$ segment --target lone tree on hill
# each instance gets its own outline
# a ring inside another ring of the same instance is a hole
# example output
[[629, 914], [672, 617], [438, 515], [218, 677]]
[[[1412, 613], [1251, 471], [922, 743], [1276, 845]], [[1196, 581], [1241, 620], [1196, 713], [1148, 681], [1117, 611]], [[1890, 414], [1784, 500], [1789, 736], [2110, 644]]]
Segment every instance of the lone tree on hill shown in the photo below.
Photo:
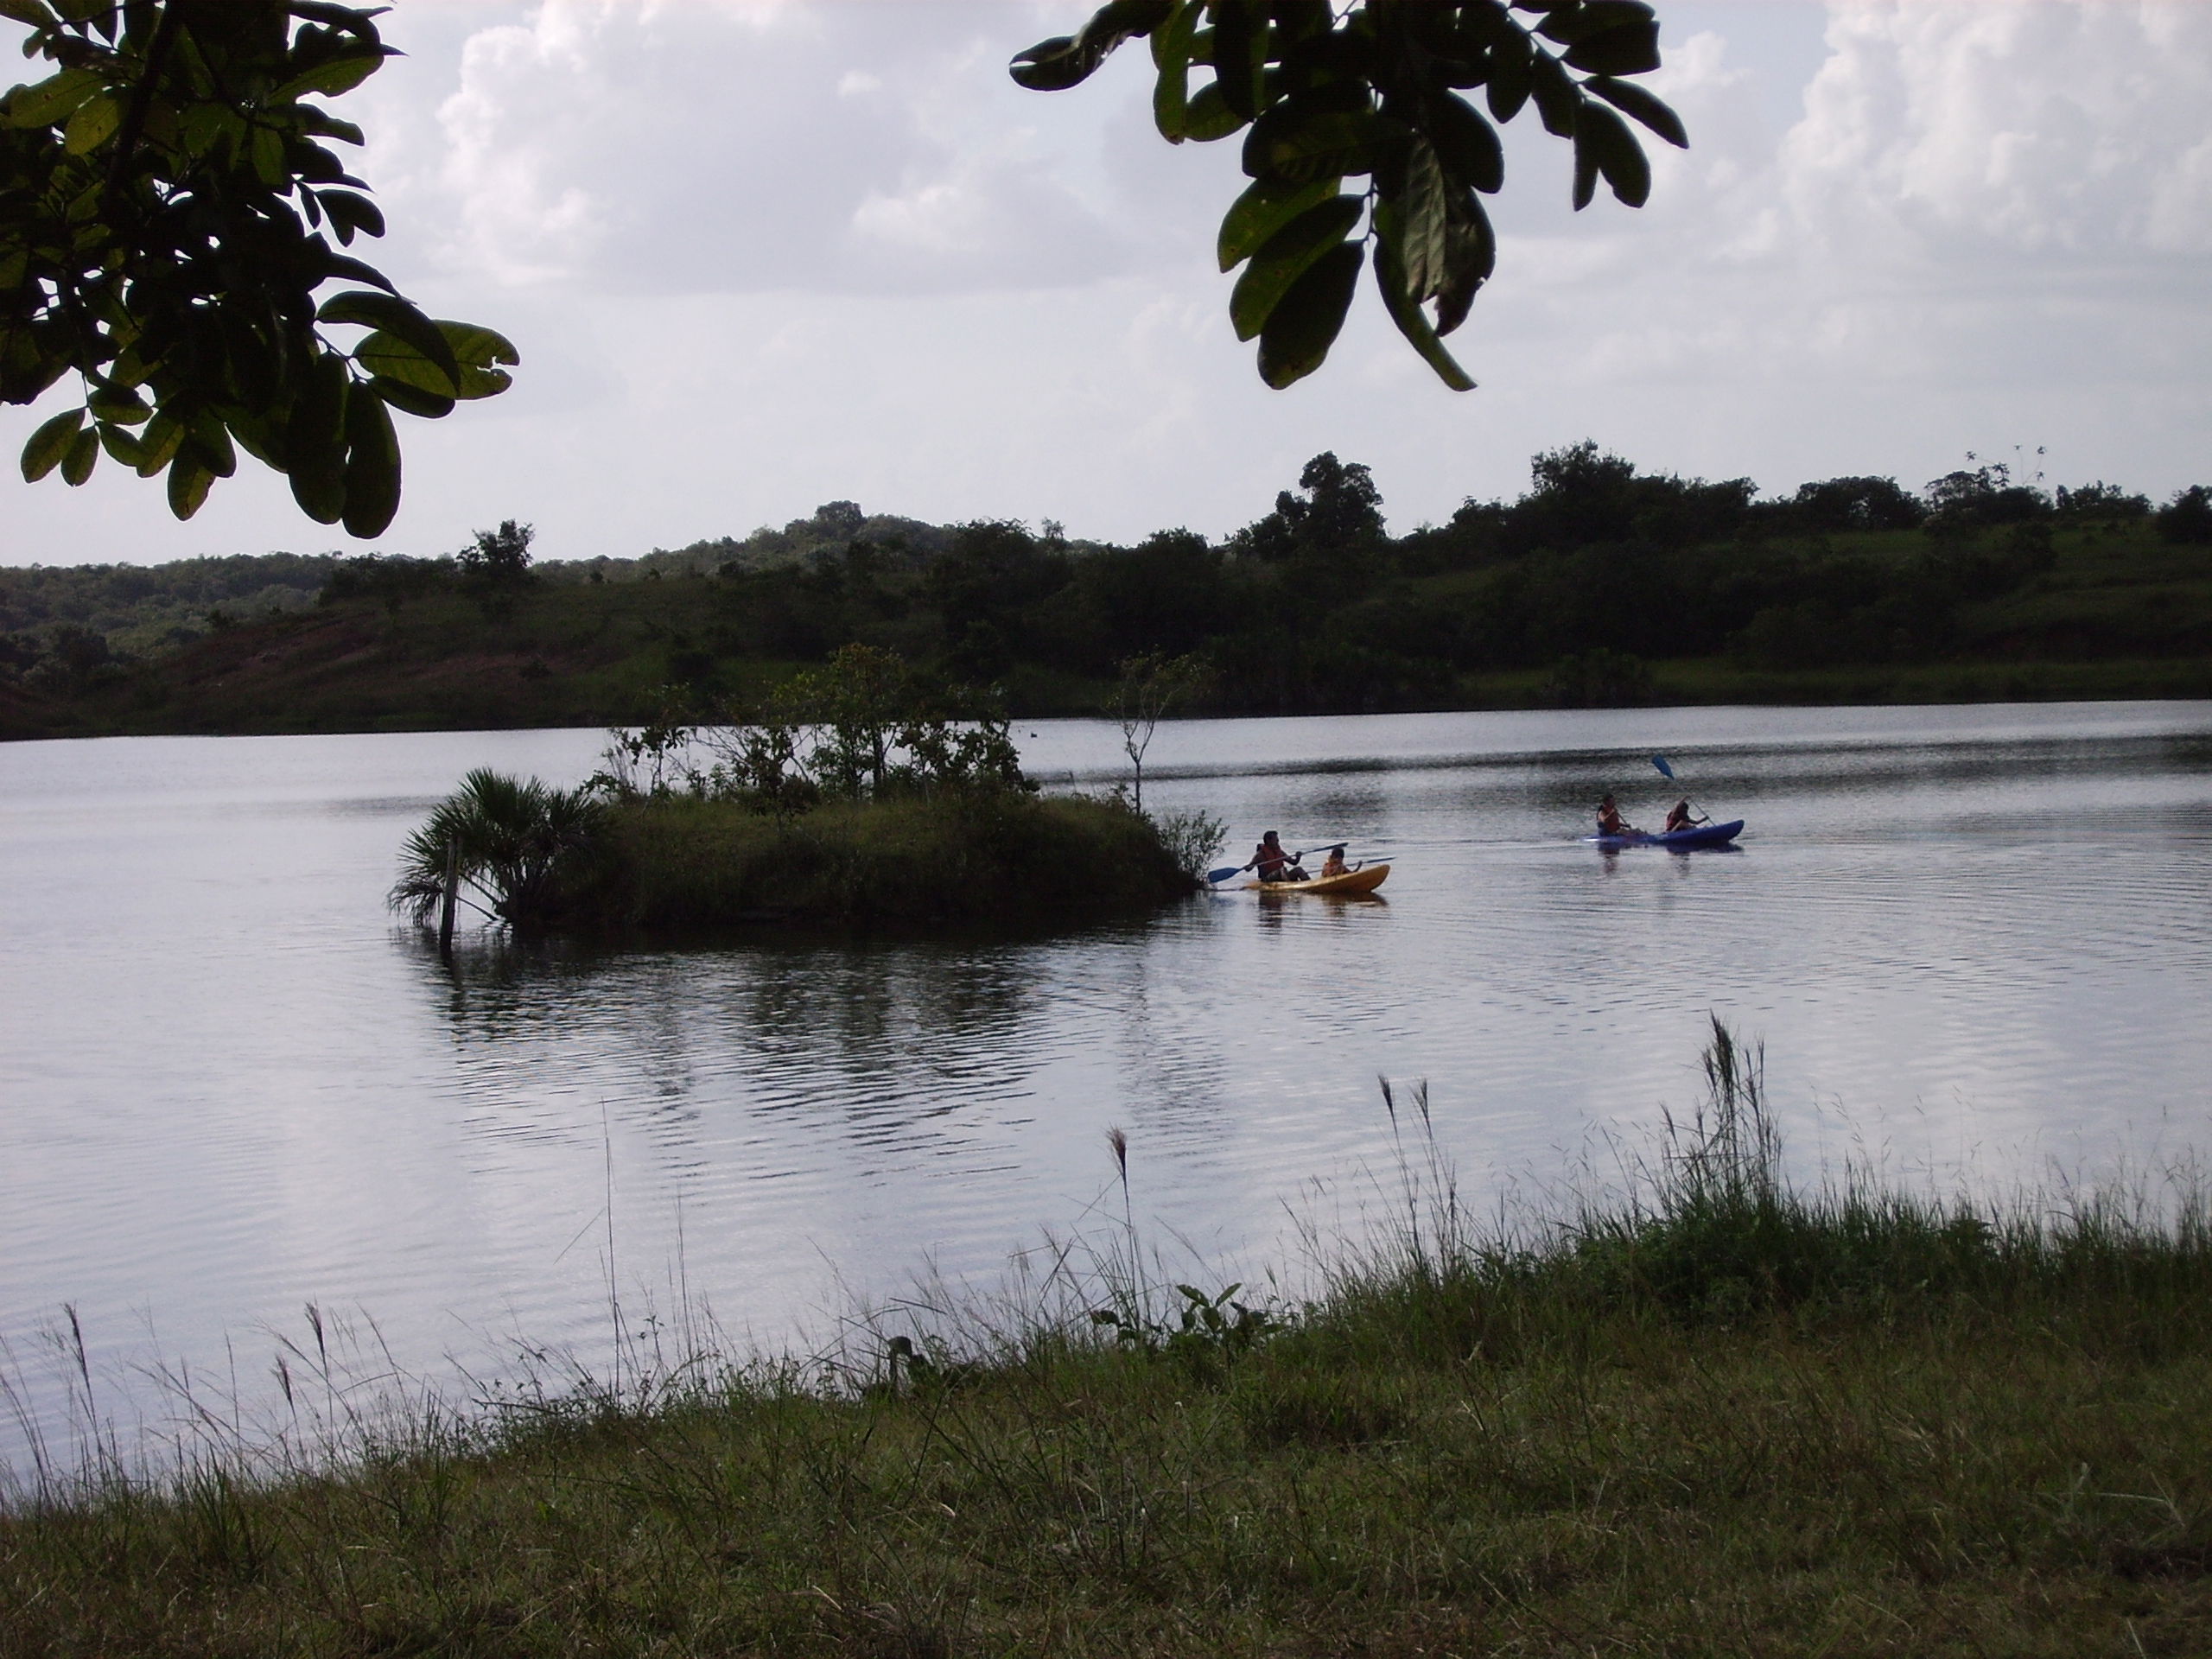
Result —
[[534, 534], [533, 526], [510, 519], [503, 521], [496, 530], [475, 531], [471, 545], [455, 556], [461, 571], [494, 585], [515, 585], [525, 581], [531, 559], [530, 548]]

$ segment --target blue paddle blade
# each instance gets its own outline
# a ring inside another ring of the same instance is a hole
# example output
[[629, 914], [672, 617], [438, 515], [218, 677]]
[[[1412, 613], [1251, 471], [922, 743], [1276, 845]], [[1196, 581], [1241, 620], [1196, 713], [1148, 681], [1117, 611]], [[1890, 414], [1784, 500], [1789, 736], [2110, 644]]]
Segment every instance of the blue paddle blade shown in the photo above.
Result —
[[1655, 754], [1650, 757], [1651, 763], [1662, 775], [1670, 779], [1674, 779], [1675, 772], [1664, 756], [1658, 754]]
[[1208, 872], [1205, 878], [1209, 883], [1217, 883], [1240, 873], [1242, 867], [1224, 867]]

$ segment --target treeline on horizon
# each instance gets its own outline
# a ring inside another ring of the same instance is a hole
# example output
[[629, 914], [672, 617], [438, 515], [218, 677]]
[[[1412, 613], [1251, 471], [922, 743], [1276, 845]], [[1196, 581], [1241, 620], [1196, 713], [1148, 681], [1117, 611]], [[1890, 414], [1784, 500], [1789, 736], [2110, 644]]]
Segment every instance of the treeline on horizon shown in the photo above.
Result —
[[[1959, 655], [2170, 658], [2212, 652], [2212, 489], [2193, 486], [2162, 504], [2107, 483], [2049, 489], [1995, 461], [1953, 471], [1912, 492], [1887, 477], [1834, 477], [1763, 500], [1748, 478], [1716, 482], [1646, 473], [1587, 441], [1535, 456], [1530, 487], [1514, 501], [1468, 499], [1448, 522], [1391, 537], [1370, 469], [1320, 454], [1265, 516], [1217, 543], [1185, 529], [1163, 530], [1129, 547], [1069, 542], [1058, 526], [991, 520], [939, 527], [833, 502], [783, 528], [620, 560], [530, 563], [527, 528], [509, 523], [453, 558], [272, 555], [168, 565], [0, 570], [0, 675], [63, 690], [260, 611], [370, 602], [392, 616], [434, 595], [474, 597], [488, 627], [515, 625], [527, 592], [676, 579], [686, 584], [682, 626], [661, 629], [662, 677], [711, 696], [746, 662], [816, 662], [849, 642], [882, 647], [955, 680], [1009, 686], [1017, 706], [1065, 707], [1069, 681], [1105, 681], [1138, 654], [1197, 657], [1211, 670], [1205, 705], [1225, 710], [1372, 709], [1440, 705], [1471, 676], [1537, 671], [1550, 703], [1619, 703], [1645, 700], [1653, 661], [1718, 658], [1761, 671], [1941, 662]], [[2164, 584], [2158, 604], [2069, 605], [2066, 591], [2113, 582], [2112, 560], [2120, 557]], [[2073, 569], [2101, 548], [2099, 573]]]

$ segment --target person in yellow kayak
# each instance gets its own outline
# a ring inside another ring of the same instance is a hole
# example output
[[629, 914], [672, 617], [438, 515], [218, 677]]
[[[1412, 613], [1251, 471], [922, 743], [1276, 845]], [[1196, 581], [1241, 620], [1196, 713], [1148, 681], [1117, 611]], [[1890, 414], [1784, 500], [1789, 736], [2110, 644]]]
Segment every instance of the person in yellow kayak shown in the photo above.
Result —
[[1597, 829], [1599, 835], [1610, 836], [1626, 836], [1643, 833], [1623, 820], [1613, 794], [1608, 793], [1602, 798], [1597, 810]]
[[1351, 872], [1344, 856], [1344, 844], [1338, 844], [1328, 849], [1328, 855], [1320, 872], [1320, 877], [1325, 880], [1344, 875]]
[[1294, 857], [1281, 847], [1277, 831], [1267, 831], [1244, 869], [1255, 871], [1262, 882], [1298, 881], [1308, 879]]

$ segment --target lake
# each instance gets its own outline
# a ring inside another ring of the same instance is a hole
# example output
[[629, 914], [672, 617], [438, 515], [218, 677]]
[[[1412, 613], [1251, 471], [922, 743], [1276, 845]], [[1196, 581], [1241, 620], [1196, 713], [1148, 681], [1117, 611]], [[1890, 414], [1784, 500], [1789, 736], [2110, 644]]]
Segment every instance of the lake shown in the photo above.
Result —
[[[1769, 1088], [1801, 1171], [1863, 1158], [1904, 1180], [2005, 1185], [2159, 1170], [2212, 1141], [2212, 703], [2140, 703], [1915, 709], [1578, 711], [1179, 722], [1161, 728], [1147, 765], [1147, 802], [1221, 816], [1236, 863], [1263, 830], [1395, 861], [1380, 904], [1207, 893], [1146, 921], [1042, 939], [933, 944], [776, 943], [610, 954], [465, 944], [454, 975], [382, 907], [401, 839], [467, 768], [484, 764], [569, 784], [593, 769], [604, 734], [588, 731], [99, 741], [0, 746], [7, 925], [0, 940], [0, 1454], [22, 1475], [34, 1439], [65, 1459], [85, 1410], [55, 1338], [73, 1309], [96, 1404], [124, 1440], [173, 1431], [182, 1392], [267, 1408], [280, 1340], [304, 1341], [312, 1302], [374, 1363], [467, 1394], [550, 1348], [605, 1365], [613, 1295], [632, 1328], [703, 1305], [734, 1339], [779, 1346], [931, 1274], [979, 1282], [1043, 1235], [1104, 1225], [1112, 1126], [1127, 1131], [1139, 1223], [1215, 1283], [1296, 1258], [1299, 1220], [1356, 1229], [1392, 1156], [1376, 1079], [1427, 1080], [1439, 1137], [1476, 1198], [1609, 1173], [1695, 1103], [1708, 1014], [1766, 1044]], [[1648, 760], [1658, 751], [1702, 810], [1750, 824], [1735, 851], [1604, 855], [1576, 842], [1605, 788], [1649, 824], [1675, 797]], [[1052, 788], [1103, 788], [1121, 774], [1118, 730], [1094, 721], [1019, 726], [1027, 765]]]

